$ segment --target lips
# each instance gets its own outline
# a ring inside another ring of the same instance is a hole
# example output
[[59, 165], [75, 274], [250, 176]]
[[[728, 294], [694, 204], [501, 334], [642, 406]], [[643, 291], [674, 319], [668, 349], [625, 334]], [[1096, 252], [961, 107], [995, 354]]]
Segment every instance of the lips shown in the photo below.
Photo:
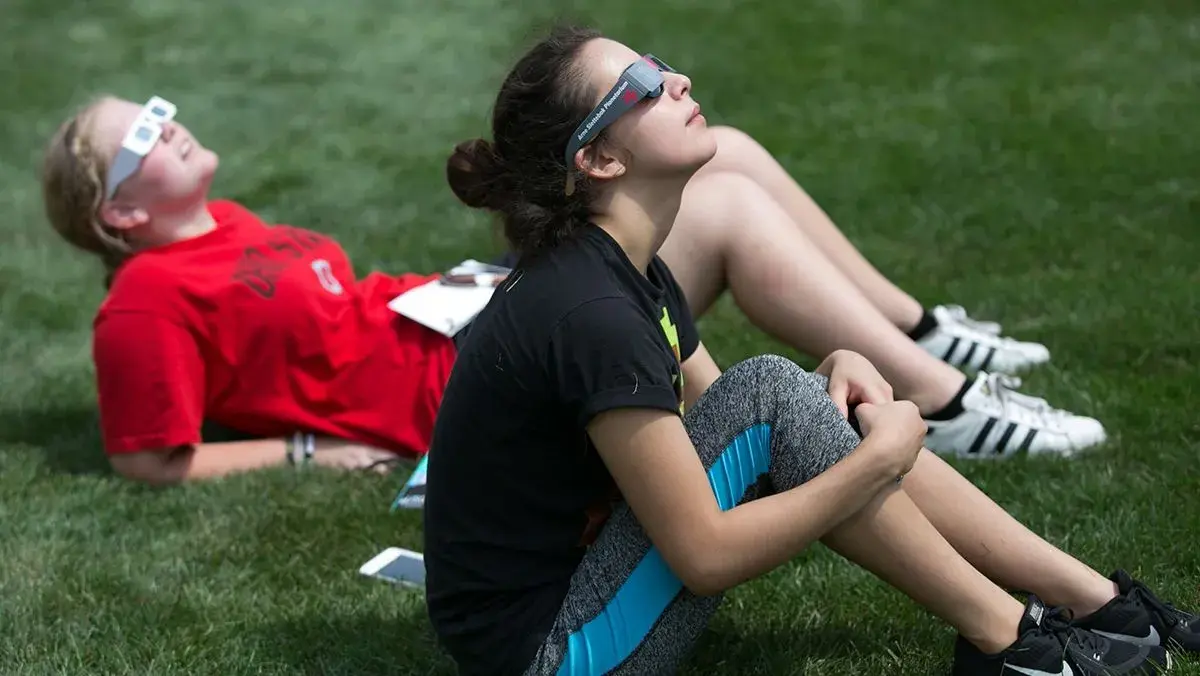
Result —
[[701, 113], [701, 109], [699, 105], [695, 105], [687, 121], [687, 124], [690, 124], [700, 117]]
[[193, 147], [193, 143], [189, 140], [185, 140], [181, 145], [180, 154], [183, 159], [186, 159], [189, 155]]

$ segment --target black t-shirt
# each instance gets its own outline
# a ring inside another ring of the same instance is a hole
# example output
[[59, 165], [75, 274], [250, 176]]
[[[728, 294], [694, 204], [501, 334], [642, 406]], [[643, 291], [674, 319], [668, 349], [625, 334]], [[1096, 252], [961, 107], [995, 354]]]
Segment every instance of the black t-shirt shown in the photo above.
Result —
[[514, 270], [475, 322], [454, 367], [439, 413], [429, 454], [424, 523], [428, 610], [438, 636], [466, 674], [519, 673], [530, 663], [549, 630], [566, 595], [569, 580], [618, 496], [615, 484], [585, 432], [590, 419], [608, 409], [632, 407], [682, 412], [682, 364], [696, 349], [700, 341], [682, 292], [664, 263], [656, 257], [643, 276], [605, 230], [590, 224], [570, 241]]

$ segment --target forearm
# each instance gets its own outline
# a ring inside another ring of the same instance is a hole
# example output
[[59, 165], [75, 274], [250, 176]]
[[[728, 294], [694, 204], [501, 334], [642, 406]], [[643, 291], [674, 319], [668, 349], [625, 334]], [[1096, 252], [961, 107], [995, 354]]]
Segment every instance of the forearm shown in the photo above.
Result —
[[718, 515], [710, 532], [710, 541], [699, 553], [704, 559], [699, 593], [717, 593], [764, 574], [792, 559], [843, 521], [859, 511], [883, 490], [895, 485], [895, 477], [874, 464], [879, 456], [865, 447], [872, 442], [868, 437], [859, 449], [808, 482], [792, 489], [745, 503]]
[[295, 445], [291, 444], [292, 438], [273, 438], [221, 443], [206, 443], [169, 450], [151, 451], [112, 458], [112, 464], [118, 472], [129, 478], [153, 484], [174, 484], [188, 481], [208, 479], [290, 463], [300, 464], [312, 462], [317, 465], [351, 469], [371, 466], [395, 457], [390, 452], [363, 446], [356, 442], [330, 437], [301, 437], [295, 439]]
[[156, 467], [146, 467], [146, 471], [127, 473], [136, 475], [129, 477], [155, 484], [173, 484], [188, 481], [208, 479], [285, 464], [288, 462], [285, 439], [281, 437], [231, 442], [205, 443], [159, 452], [160, 461]]
[[[158, 485], [175, 484], [188, 481], [208, 479], [285, 464], [289, 462], [291, 436], [240, 441], [197, 444], [168, 449], [150, 449], [140, 452], [110, 456], [110, 461], [117, 472], [130, 479]], [[335, 440], [320, 440], [321, 448], [328, 448]]]
[[175, 481], [201, 480], [281, 465], [288, 463], [287, 444], [283, 437], [232, 442], [203, 443], [177, 454], [168, 464], [168, 474]]

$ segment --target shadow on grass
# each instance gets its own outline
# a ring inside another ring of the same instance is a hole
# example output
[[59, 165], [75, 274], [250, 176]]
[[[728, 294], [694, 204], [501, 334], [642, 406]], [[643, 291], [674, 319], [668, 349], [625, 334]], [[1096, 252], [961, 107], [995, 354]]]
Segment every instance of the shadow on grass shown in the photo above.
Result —
[[[324, 619], [316, 617], [271, 626], [264, 637], [262, 646], [272, 663], [278, 663], [292, 673], [315, 674], [371, 673], [376, 674], [456, 674], [454, 662], [437, 646], [431, 627], [422, 612], [414, 610], [404, 617], [383, 617], [376, 614], [355, 618]], [[680, 674], [769, 674], [794, 673], [796, 655], [817, 663], [853, 657], [857, 648], [872, 645], [876, 640], [843, 626], [831, 626], [799, 634], [768, 628], [748, 633], [716, 621], [706, 630], [681, 670]]]
[[[66, 474], [107, 474], [112, 472], [103, 449], [98, 412], [93, 408], [78, 406], [58, 409], [0, 410], [0, 447], [32, 447], [43, 451], [48, 465], [54, 470]], [[206, 441], [222, 442], [252, 439], [250, 435], [206, 421], [202, 429], [202, 438]]]
[[394, 674], [451, 675], [457, 673], [453, 661], [440, 650], [428, 621], [421, 610], [412, 610], [402, 616], [385, 616], [375, 613], [354, 617], [309, 617], [268, 626], [262, 637], [261, 647], [270, 662], [284, 667], [289, 673], [308, 674]]
[[800, 673], [798, 660], [813, 664], [851, 659], [881, 648], [876, 646], [878, 639], [851, 628], [836, 623], [802, 632], [797, 632], [777, 627], [765, 627], [748, 630], [744, 627], [733, 627], [717, 617], [708, 627], [680, 671], [683, 676], [706, 674], [760, 674], [764, 675]]
[[31, 447], [43, 451], [48, 465], [56, 471], [68, 474], [105, 474], [111, 471], [102, 449], [98, 413], [94, 408], [76, 406], [72, 407], [45, 409], [0, 410], [0, 447]]

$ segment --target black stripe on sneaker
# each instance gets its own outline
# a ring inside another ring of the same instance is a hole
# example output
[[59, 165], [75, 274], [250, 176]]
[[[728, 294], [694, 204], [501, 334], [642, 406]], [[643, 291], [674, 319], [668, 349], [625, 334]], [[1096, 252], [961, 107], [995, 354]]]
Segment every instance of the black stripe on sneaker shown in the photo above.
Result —
[[1010, 422], [1008, 426], [998, 442], [995, 452], [998, 456], [1003, 453], [1009, 441], [1018, 427], [1018, 423], [1014, 422]]
[[978, 348], [980, 343], [972, 342], [970, 347], [965, 355], [960, 362], [960, 366], [970, 367], [970, 362], [975, 353], [977, 348]]
[[1027, 452], [1037, 434], [1038, 429], [1034, 428], [1029, 431], [1022, 442], [1022, 443], [1017, 452], [1022, 453]]
[[943, 361], [950, 362], [951, 357], [958, 346], [960, 341], [959, 337], [955, 337], [952, 341], [949, 348], [944, 354], [942, 358]]
[[986, 357], [982, 363], [978, 370], [983, 371], [987, 371], [991, 361], [995, 355], [997, 351], [997, 347], [991, 347]]
[[979, 452], [987, 437], [998, 421], [995, 417], [990, 417], [983, 427], [979, 434], [978, 434], [968, 452], [973, 455]]

